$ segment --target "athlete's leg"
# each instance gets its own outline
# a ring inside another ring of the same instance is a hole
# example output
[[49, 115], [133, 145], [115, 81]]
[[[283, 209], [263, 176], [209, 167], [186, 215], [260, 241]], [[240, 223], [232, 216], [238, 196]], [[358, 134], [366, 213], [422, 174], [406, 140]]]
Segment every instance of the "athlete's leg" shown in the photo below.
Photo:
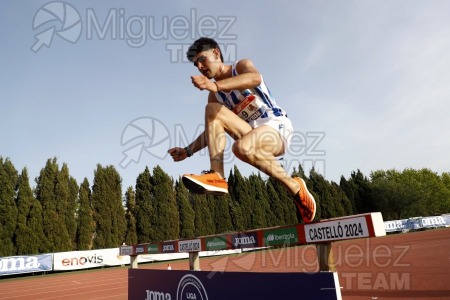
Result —
[[256, 167], [263, 172], [284, 184], [294, 198], [294, 202], [302, 216], [304, 222], [310, 222], [314, 219], [316, 211], [316, 203], [314, 198], [309, 192], [303, 179], [290, 177], [275, 158], [285, 152], [284, 145], [281, 135], [273, 128], [266, 125], [261, 126], [252, 130], [234, 143], [233, 147], [233, 151], [238, 158]]
[[247, 123], [241, 119], [235, 114], [219, 103], [208, 103], [205, 110], [206, 135], [211, 165], [211, 169], [216, 173], [210, 173], [198, 176], [192, 174], [183, 176], [183, 181], [187, 187], [191, 190], [199, 192], [207, 192], [220, 194], [224, 194], [228, 193], [228, 186], [224, 179], [224, 172], [223, 159], [226, 140], [225, 132], [235, 139], [233, 146], [233, 151], [238, 158], [254, 166], [263, 172], [284, 184], [294, 197], [294, 201], [302, 215], [305, 222], [311, 222], [314, 217], [316, 208], [314, 199], [308, 191], [306, 186], [303, 180], [299, 178], [294, 179], [289, 176], [278, 162], [275, 157], [285, 153], [284, 144], [281, 136], [276, 130], [269, 126], [264, 125], [254, 129]]
[[240, 159], [254, 166], [266, 174], [276, 179], [286, 186], [291, 195], [295, 194], [299, 191], [300, 187], [299, 183], [289, 176], [275, 157], [285, 153], [284, 145], [282, 138], [278, 132], [271, 127], [263, 125], [252, 130], [234, 143], [233, 148], [233, 153]]
[[224, 179], [224, 170], [223, 161], [224, 151], [226, 144], [226, 132], [236, 140], [241, 138], [253, 129], [244, 121], [231, 111], [219, 103], [208, 103], [205, 109], [205, 127], [209, 154], [210, 156], [211, 169], [220, 174]]
[[207, 172], [200, 175], [192, 174], [185, 174], [182, 178], [184, 184], [191, 192], [198, 193], [210, 193], [220, 195], [228, 194], [228, 185], [225, 179], [223, 161], [225, 145], [226, 145], [226, 132], [235, 139], [239, 139], [252, 130], [251, 126], [221, 104], [217, 103], [208, 103], [205, 109], [205, 130], [210, 158], [211, 168], [214, 172]]

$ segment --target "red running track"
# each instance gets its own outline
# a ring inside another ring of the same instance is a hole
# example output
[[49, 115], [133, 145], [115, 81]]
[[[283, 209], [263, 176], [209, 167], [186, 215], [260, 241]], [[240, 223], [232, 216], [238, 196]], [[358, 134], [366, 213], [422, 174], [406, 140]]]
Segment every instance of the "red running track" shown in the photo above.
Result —
[[[361, 299], [450, 299], [450, 228], [433, 230], [351, 241], [337, 242], [333, 244], [333, 251], [340, 282], [343, 298], [352, 300]], [[62, 299], [66, 300], [77, 299], [127, 299], [127, 267], [34, 276], [17, 279], [0, 279], [0, 299]], [[298, 247], [278, 249], [218, 257], [201, 258], [200, 264], [203, 271], [221, 272], [227, 271], [278, 272], [314, 272], [318, 270], [317, 258], [314, 245]], [[169, 262], [173, 270], [188, 270], [188, 260]], [[167, 263], [141, 264], [139, 268], [166, 269]]]

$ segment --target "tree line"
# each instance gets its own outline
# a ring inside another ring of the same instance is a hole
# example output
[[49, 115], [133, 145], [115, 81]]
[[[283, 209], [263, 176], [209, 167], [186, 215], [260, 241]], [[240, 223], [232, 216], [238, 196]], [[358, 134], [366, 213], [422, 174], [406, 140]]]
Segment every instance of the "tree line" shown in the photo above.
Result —
[[[291, 197], [280, 183], [272, 179], [264, 179], [259, 173], [244, 177], [236, 166], [231, 170], [227, 179], [229, 184], [229, 195], [223, 196], [190, 194], [178, 177], [176, 181], [157, 165], [151, 171], [148, 166], [137, 176], [135, 187], [129, 186], [123, 193], [120, 173], [112, 166], [96, 165], [92, 186], [86, 178], [79, 184], [70, 174], [67, 164], [59, 165], [56, 158], [48, 159], [35, 181], [37, 186], [31, 188], [27, 168], [18, 173], [10, 159], [0, 157], [0, 256], [20, 255], [117, 247], [123, 243], [130, 244], [145, 243], [269, 227], [295, 224], [301, 221]], [[450, 212], [450, 173], [438, 174], [428, 169], [386, 170], [373, 171], [368, 178], [359, 170], [352, 172], [349, 178], [342, 176], [339, 183], [327, 180], [312, 168], [307, 177], [300, 165], [291, 175], [304, 178], [310, 190], [317, 200], [317, 220], [347, 215], [378, 211], [382, 212], [384, 220], [398, 219], [419, 216], [437, 215]]]

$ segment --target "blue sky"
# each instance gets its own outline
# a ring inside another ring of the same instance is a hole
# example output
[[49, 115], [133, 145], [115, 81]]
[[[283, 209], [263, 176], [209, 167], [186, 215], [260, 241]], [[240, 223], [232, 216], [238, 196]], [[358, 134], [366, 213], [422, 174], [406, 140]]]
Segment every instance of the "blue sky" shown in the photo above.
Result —
[[[439, 173], [450, 171], [449, 138], [450, 116], [450, 2], [406, 0], [386, 1], [232, 1], [225, 2], [197, 1], [0, 1], [0, 30], [1, 44], [0, 67], [0, 156], [9, 157], [18, 170], [27, 167], [31, 178], [36, 178], [48, 158], [57, 157], [60, 164], [67, 163], [71, 174], [80, 183], [86, 176], [91, 184], [96, 164], [115, 165], [123, 179], [123, 189], [135, 184], [136, 176], [146, 168], [158, 165], [176, 179], [182, 174], [199, 172], [210, 167], [205, 150], [182, 162], [175, 163], [164, 153], [170, 146], [186, 146], [202, 129], [207, 94], [192, 87], [189, 77], [198, 71], [184, 59], [184, 49], [202, 34], [211, 36], [223, 45], [227, 62], [250, 57], [263, 75], [277, 101], [288, 113], [294, 124], [296, 141], [285, 156], [285, 164], [289, 171], [300, 162], [308, 172], [312, 165], [329, 180], [339, 181], [341, 175], [348, 177], [352, 171], [359, 169], [365, 174], [380, 169], [429, 168]], [[231, 157], [228, 149], [226, 174], [235, 164], [246, 176], [257, 170]], [[40, 34], [46, 34], [48, 47]]]

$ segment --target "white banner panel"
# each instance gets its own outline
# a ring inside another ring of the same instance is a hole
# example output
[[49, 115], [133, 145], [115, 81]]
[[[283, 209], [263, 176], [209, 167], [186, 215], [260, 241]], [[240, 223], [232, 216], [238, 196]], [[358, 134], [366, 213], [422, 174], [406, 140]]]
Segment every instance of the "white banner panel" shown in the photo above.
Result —
[[0, 257], [0, 276], [7, 275], [26, 273], [42, 272], [47, 271], [52, 271], [52, 260], [53, 254], [44, 254], [40, 255], [17, 256], [5, 257]]
[[84, 251], [80, 251], [64, 252], [54, 253], [54, 271], [62, 271], [83, 269], [100, 267], [107, 266], [116, 266], [128, 264], [131, 262], [129, 256], [120, 256], [119, 252], [119, 248], [112, 248], [106, 249]]
[[306, 239], [307, 243], [316, 242], [322, 242], [348, 239], [368, 237], [370, 236], [367, 225], [366, 218], [364, 217], [358, 217], [352, 218], [332, 221], [327, 221], [318, 223], [306, 224], [304, 227]]

